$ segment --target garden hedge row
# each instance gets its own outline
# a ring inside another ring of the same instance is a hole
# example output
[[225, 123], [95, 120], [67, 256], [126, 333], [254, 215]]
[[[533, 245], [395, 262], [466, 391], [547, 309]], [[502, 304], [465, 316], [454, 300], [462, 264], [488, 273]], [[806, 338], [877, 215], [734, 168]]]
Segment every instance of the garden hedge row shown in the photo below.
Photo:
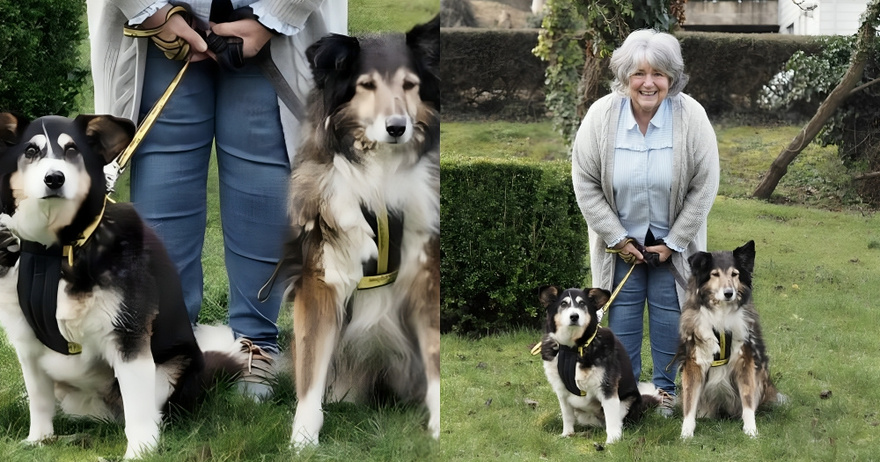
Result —
[[[441, 89], [445, 120], [465, 120], [469, 119], [527, 121], [546, 120], [548, 116], [544, 101], [544, 64], [531, 51], [537, 43], [538, 30], [534, 29], [502, 30], [470, 28], [443, 28], [441, 32]], [[711, 118], [733, 118], [746, 122], [805, 120], [814, 114], [816, 106], [805, 105], [785, 114], [767, 111], [758, 107], [756, 101], [761, 89], [795, 51], [803, 50], [811, 54], [819, 50], [818, 37], [775, 34], [748, 34], [689, 32], [682, 31], [675, 34], [681, 42], [686, 71], [691, 77], [685, 91], [701, 102]], [[606, 79], [610, 80], [610, 71], [606, 71]]]
[[586, 225], [575, 201], [568, 162], [547, 162], [464, 158], [444, 155], [441, 160], [441, 323], [443, 331], [473, 334], [485, 334], [521, 326], [540, 327], [544, 319], [537, 300], [537, 288], [545, 284], [576, 286], [583, 284], [587, 276], [588, 249]]

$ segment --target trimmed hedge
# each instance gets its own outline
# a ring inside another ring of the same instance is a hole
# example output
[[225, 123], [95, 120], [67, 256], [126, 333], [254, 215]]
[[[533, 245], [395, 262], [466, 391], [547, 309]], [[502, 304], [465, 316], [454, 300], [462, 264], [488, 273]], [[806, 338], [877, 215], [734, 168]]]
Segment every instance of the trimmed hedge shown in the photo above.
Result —
[[78, 109], [75, 100], [89, 72], [80, 62], [79, 44], [86, 35], [81, 19], [85, 17], [85, 3], [81, 0], [29, 0], [25, 1], [0, 1], [0, 109], [14, 111], [32, 118], [52, 114], [67, 116]]
[[541, 327], [544, 314], [538, 310], [537, 288], [545, 283], [579, 287], [587, 278], [588, 247], [586, 224], [577, 206], [571, 182], [569, 162], [546, 162], [463, 158], [445, 155], [441, 157], [441, 325], [444, 332], [487, 334], [521, 326]]
[[[497, 120], [528, 121], [545, 120], [548, 116], [544, 101], [544, 63], [531, 53], [537, 42], [538, 29], [501, 30], [470, 28], [442, 28], [441, 33], [441, 89], [445, 120]], [[675, 33], [681, 43], [686, 72], [690, 75], [690, 80], [684, 91], [698, 100], [706, 109], [711, 118], [731, 118], [750, 122], [806, 120], [814, 114], [816, 105], [801, 105], [784, 114], [758, 108], [755, 102], [762, 87], [776, 74], [795, 51], [802, 50], [810, 54], [817, 52], [821, 46], [817, 37], [776, 34], [740, 34], [679, 31]], [[610, 82], [611, 75], [606, 66], [604, 78]]]

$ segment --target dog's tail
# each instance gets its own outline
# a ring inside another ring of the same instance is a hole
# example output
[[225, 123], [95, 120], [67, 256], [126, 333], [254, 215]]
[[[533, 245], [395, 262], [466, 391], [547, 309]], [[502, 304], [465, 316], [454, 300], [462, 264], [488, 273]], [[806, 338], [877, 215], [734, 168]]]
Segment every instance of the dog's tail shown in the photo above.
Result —
[[633, 402], [627, 415], [627, 420], [631, 422], [639, 420], [646, 412], [659, 406], [665, 402], [666, 399], [674, 399], [664, 391], [651, 383], [645, 382], [638, 382], [638, 387], [639, 397]]
[[254, 345], [246, 339], [235, 339], [233, 332], [228, 326], [216, 325], [197, 325], [194, 330], [199, 347], [203, 351], [205, 366], [200, 378], [203, 391], [209, 389], [219, 384], [230, 384], [243, 381], [254, 382], [265, 382], [272, 369], [272, 358], [258, 347]]

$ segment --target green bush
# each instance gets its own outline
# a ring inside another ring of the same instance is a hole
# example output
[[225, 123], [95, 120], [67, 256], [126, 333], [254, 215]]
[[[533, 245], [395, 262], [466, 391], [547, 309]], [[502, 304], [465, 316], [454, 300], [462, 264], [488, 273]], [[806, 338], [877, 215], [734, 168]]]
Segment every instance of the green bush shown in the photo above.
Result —
[[89, 71], [80, 62], [79, 44], [85, 36], [85, 30], [81, 20], [85, 15], [85, 2], [78, 0], [46, 0], [4, 1], [0, 2], [0, 108], [15, 111], [31, 118], [49, 114], [68, 115], [77, 110], [75, 99]]
[[485, 334], [522, 326], [540, 327], [544, 316], [538, 309], [537, 288], [544, 284], [581, 285], [586, 278], [587, 264], [587, 229], [575, 200], [571, 182], [570, 163], [563, 161], [545, 162], [464, 158], [444, 155], [441, 161], [441, 325], [445, 332]]

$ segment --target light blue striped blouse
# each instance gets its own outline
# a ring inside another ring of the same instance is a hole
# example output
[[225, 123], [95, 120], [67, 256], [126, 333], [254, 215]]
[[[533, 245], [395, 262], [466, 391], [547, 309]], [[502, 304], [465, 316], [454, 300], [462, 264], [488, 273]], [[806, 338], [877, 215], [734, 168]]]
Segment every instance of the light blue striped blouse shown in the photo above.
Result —
[[622, 225], [627, 230], [628, 236], [633, 237], [643, 244], [649, 228], [656, 239], [667, 237], [671, 226], [669, 211], [670, 190], [673, 180], [673, 126], [672, 109], [667, 100], [663, 101], [649, 124], [645, 136], [641, 133], [632, 112], [631, 102], [628, 97], [620, 104], [623, 104], [618, 124], [614, 155], [613, 182], [614, 199]]

